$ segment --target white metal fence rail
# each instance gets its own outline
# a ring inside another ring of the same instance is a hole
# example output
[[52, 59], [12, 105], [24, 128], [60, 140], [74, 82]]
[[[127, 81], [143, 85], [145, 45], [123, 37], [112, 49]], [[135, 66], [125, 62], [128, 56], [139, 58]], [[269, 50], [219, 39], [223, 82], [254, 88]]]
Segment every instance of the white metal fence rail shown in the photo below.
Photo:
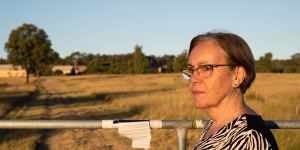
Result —
[[[99, 129], [114, 128], [118, 128], [118, 122], [138, 122], [142, 120], [139, 120], [0, 120], [0, 129]], [[177, 141], [177, 150], [186, 150], [186, 141], [187, 129], [203, 128], [207, 120], [143, 120], [144, 121], [149, 121], [149, 125], [151, 129], [176, 129]], [[268, 128], [273, 129], [300, 129], [300, 120], [266, 120], [265, 123]]]

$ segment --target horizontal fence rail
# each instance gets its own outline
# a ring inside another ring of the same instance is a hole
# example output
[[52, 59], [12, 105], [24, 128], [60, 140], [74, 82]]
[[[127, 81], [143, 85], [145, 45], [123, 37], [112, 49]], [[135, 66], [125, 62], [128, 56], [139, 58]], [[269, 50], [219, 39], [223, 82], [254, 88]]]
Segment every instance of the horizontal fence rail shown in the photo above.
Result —
[[[203, 128], [207, 121], [208, 120], [0, 120], [0, 129], [101, 129], [118, 128], [118, 123], [149, 121], [149, 125], [151, 129], [176, 129], [177, 141], [177, 150], [186, 150], [186, 145], [187, 129], [194, 129]], [[300, 120], [265, 120], [266, 126], [270, 129], [300, 129]]]
[[[90, 129], [113, 128], [117, 128], [118, 121], [127, 122], [141, 121], [141, 120], [0, 120], [0, 129]], [[190, 129], [203, 128], [207, 120], [149, 120], [150, 123], [150, 128], [155, 129], [164, 129], [185, 128]], [[266, 120], [265, 122], [266, 126], [270, 129], [300, 129], [300, 120]], [[148, 120], [142, 120], [147, 122]]]

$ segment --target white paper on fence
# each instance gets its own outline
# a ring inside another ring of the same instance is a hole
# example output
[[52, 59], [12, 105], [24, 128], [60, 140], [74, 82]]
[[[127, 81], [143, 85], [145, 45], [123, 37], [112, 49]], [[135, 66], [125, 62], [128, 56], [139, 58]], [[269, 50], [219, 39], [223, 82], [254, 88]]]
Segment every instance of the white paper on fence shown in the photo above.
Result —
[[150, 147], [151, 136], [151, 132], [150, 128], [149, 121], [140, 121], [136, 122], [124, 122], [118, 123], [118, 133], [121, 135], [129, 138], [132, 139], [132, 147], [135, 148], [140, 148], [149, 149]]

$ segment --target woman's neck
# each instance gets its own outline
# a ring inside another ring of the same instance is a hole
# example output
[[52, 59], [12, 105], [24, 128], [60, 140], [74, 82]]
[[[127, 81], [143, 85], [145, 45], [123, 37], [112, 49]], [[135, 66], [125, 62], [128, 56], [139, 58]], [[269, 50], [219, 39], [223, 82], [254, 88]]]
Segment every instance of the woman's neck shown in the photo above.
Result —
[[216, 106], [205, 110], [210, 116], [213, 122], [213, 126], [218, 129], [224, 126], [243, 114], [251, 114], [256, 115], [256, 113], [248, 106], [247, 106], [245, 102], [244, 103], [243, 94], [239, 91], [226, 98]]

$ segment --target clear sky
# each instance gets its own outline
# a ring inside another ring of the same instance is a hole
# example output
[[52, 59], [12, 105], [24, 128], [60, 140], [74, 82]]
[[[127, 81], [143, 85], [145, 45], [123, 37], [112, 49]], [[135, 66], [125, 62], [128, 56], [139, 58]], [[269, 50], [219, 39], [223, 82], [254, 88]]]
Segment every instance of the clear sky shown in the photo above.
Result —
[[283, 59], [289, 59], [291, 55], [300, 52], [300, 1], [294, 0], [281, 0], [276, 1], [272, 0], [253, 0], [219, 1], [164, 0], [66, 0], [0, 0], [0, 57], [6, 58], [7, 54], [4, 49], [4, 45], [7, 40], [12, 29], [15, 29], [25, 23], [33, 24], [45, 30], [49, 37], [52, 43], [52, 48], [59, 53], [61, 57], [65, 57], [75, 51], [104, 54], [123, 54], [133, 52], [134, 45], [138, 44], [143, 46], [143, 52], [147, 55], [153, 54], [159, 56], [166, 54], [172, 54], [176, 55], [180, 53], [185, 49], [188, 49], [190, 40], [197, 34], [215, 30], [219, 30], [236, 33], [245, 39], [250, 46], [256, 59], [268, 52], [272, 52], [274, 58]]

